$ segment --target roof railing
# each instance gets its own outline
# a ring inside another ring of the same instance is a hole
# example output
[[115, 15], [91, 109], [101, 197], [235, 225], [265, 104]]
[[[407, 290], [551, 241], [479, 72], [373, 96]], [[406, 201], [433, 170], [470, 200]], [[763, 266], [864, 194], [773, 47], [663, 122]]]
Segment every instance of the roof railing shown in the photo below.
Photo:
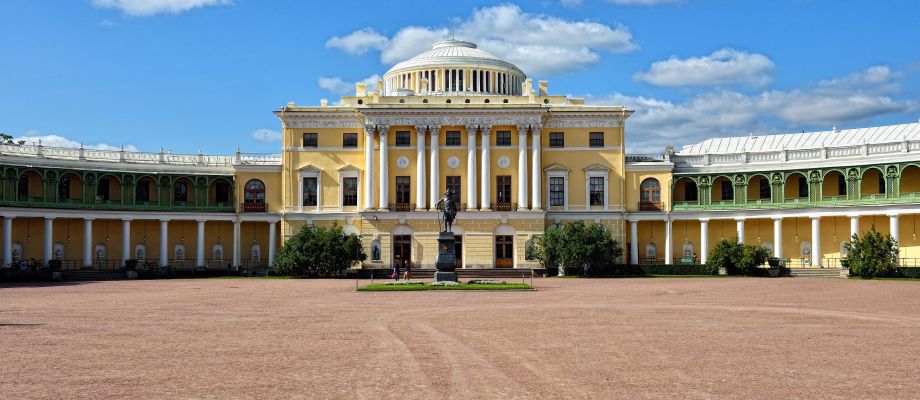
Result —
[[878, 155], [888, 155], [920, 151], [920, 140], [905, 140], [882, 143], [869, 143], [840, 146], [827, 146], [798, 149], [787, 149], [753, 152], [714, 153], [694, 154], [674, 154], [670, 156], [671, 161], [679, 165], [707, 166], [712, 165], [726, 165], [779, 162], [824, 160], [829, 159]]
[[235, 165], [281, 165], [281, 154], [257, 153], [242, 153], [238, 151], [235, 156], [217, 155], [207, 155], [200, 152], [196, 154], [175, 154], [170, 151], [165, 151], [161, 148], [159, 152], [142, 152], [119, 150], [93, 149], [82, 147], [77, 148], [44, 146], [39, 143], [35, 144], [16, 145], [12, 144], [0, 144], [0, 156], [27, 157], [51, 159], [136, 164], [156, 164], [209, 167], [229, 167]]

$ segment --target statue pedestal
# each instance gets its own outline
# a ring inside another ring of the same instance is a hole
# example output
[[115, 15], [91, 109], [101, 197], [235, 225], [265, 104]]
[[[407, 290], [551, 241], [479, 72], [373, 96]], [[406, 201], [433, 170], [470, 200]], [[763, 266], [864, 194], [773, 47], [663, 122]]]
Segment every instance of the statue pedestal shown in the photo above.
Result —
[[438, 254], [436, 262], [436, 271], [434, 277], [434, 282], [447, 281], [459, 282], [455, 269], [456, 265], [455, 242], [455, 238], [452, 232], [441, 232], [438, 237]]

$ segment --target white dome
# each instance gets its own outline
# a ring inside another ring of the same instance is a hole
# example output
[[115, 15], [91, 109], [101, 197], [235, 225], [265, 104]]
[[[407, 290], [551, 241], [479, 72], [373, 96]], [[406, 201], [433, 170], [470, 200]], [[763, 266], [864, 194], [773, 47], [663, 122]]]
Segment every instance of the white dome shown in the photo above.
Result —
[[395, 72], [423, 67], [470, 66], [490, 67], [499, 69], [512, 70], [522, 75], [524, 73], [514, 65], [486, 51], [477, 48], [476, 44], [470, 42], [455, 40], [446, 40], [433, 44], [432, 48], [394, 66], [389, 70], [385, 76]]

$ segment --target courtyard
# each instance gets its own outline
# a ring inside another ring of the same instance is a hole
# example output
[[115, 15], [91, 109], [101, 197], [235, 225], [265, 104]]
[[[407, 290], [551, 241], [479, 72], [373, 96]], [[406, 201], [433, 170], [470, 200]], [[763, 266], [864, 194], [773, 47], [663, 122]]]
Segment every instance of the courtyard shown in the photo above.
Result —
[[576, 279], [535, 279], [536, 292], [354, 292], [354, 280], [318, 280], [215, 279], [93, 282], [57, 284], [6, 284], [0, 287], [0, 392], [4, 398], [567, 398], [919, 398], [920, 287], [917, 282], [824, 279], [696, 278]]

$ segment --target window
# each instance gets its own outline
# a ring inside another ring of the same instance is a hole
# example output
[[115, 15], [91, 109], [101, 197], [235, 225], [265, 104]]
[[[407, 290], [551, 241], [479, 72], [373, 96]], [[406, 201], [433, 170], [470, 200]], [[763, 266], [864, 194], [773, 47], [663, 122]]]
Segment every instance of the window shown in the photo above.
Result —
[[447, 189], [452, 189], [454, 194], [454, 201], [460, 204], [461, 192], [461, 176], [446, 176], [446, 183]]
[[58, 198], [61, 200], [70, 200], [70, 180], [68, 176], [66, 176], [61, 178], [58, 187]]
[[879, 174], [878, 181], [878, 193], [883, 194], [885, 194], [886, 190], [885, 189], [885, 178], [883, 175]]
[[396, 140], [395, 145], [398, 146], [410, 146], [410, 132], [406, 131], [397, 131], [396, 134]]
[[316, 148], [318, 145], [317, 133], [304, 133], [303, 136], [303, 147], [308, 148]]
[[344, 190], [343, 197], [343, 206], [357, 206], [358, 201], [358, 197], [357, 193], [358, 189], [358, 177], [347, 177], [343, 179]]
[[496, 131], [496, 146], [511, 146], [511, 131]]
[[603, 132], [589, 132], [589, 147], [604, 147], [604, 136]]
[[549, 138], [549, 147], [559, 148], [564, 147], [564, 132], [551, 132]]
[[218, 203], [230, 203], [230, 185], [226, 182], [221, 181], [215, 184], [215, 201]]
[[317, 194], [318, 196], [317, 187], [317, 177], [304, 177], [302, 182], [303, 198], [303, 206], [316, 206], [318, 201]]
[[497, 176], [496, 179], [497, 185], [497, 189], [496, 193], [497, 197], [497, 203], [502, 204], [507, 204], [511, 202], [511, 176]]
[[263, 182], [259, 180], [255, 179], [248, 181], [244, 187], [244, 202], [250, 204], [264, 204], [265, 200], [265, 187]]
[[698, 201], [698, 190], [697, 185], [693, 182], [685, 182], [684, 187], [685, 197], [686, 201]]
[[808, 188], [808, 183], [806, 178], [804, 177], [799, 177], [798, 182], [798, 188], [799, 198], [805, 198], [809, 197]]
[[28, 186], [28, 175], [24, 174], [20, 176], [18, 183], [18, 199], [21, 201], [27, 200], [29, 195]]
[[550, 206], [565, 206], [564, 189], [564, 177], [550, 177]]
[[101, 178], [98, 183], [96, 193], [96, 199], [100, 201], [108, 201], [110, 198], [110, 182], [109, 178]]
[[461, 136], [459, 131], [448, 131], [446, 134], [446, 146], [461, 146]]
[[769, 182], [766, 178], [761, 178], [759, 182], [759, 199], [769, 199], [771, 196], [771, 192]]
[[396, 204], [409, 204], [410, 200], [410, 183], [411, 181], [409, 176], [396, 176]]
[[[644, 203], [660, 203], [660, 184], [658, 180], [653, 178], [647, 178], [640, 183], [640, 201]], [[593, 191], [593, 181], [592, 183], [592, 193]], [[593, 206], [593, 199], [592, 204]]]
[[179, 202], [186, 202], [188, 198], [188, 186], [186, 182], [177, 182], [174, 187], [174, 201]]
[[721, 201], [727, 201], [734, 199], [733, 187], [732, 182], [724, 179], [721, 183]]
[[604, 206], [604, 177], [590, 177], [589, 181], [590, 189], [590, 206]]
[[344, 133], [343, 136], [343, 147], [348, 148], [355, 148], [358, 146], [358, 142], [357, 133]]
[[495, 237], [495, 249], [496, 267], [503, 268], [509, 268], [513, 266], [513, 236], [507, 235], [499, 235]]
[[136, 202], [150, 202], [150, 181], [145, 179], [137, 182], [135, 190], [135, 198]]
[[847, 187], [845, 177], [841, 174], [839, 174], [838, 177], [837, 181], [838, 187], [838, 195], [845, 196], [847, 193]]

